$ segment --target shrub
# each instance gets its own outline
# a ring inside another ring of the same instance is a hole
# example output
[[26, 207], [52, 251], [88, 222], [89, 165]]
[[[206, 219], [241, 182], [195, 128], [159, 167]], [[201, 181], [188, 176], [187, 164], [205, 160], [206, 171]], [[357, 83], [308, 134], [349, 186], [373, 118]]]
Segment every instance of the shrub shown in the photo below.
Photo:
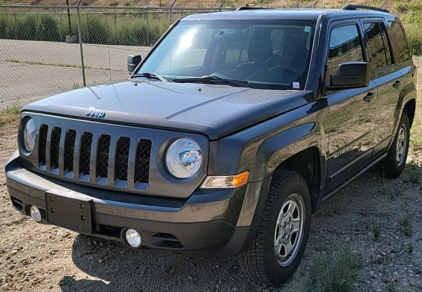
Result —
[[411, 50], [413, 55], [422, 55], [422, 40], [417, 38], [409, 37], [409, 46]]
[[47, 41], [62, 41], [60, 37], [58, 26], [56, 21], [52, 16], [48, 15], [42, 15], [41, 18], [38, 28], [37, 38], [38, 40]]
[[82, 35], [83, 37], [83, 41], [88, 43], [105, 44], [109, 44], [108, 39], [109, 41], [109, 35], [111, 30], [109, 26], [106, 21], [102, 20], [101, 17], [94, 15], [96, 16], [91, 16], [87, 18], [86, 26], [83, 31]]
[[18, 39], [27, 40], [35, 40], [37, 37], [37, 21], [35, 16], [33, 15], [26, 15], [25, 17], [17, 19], [16, 24], [16, 36]]

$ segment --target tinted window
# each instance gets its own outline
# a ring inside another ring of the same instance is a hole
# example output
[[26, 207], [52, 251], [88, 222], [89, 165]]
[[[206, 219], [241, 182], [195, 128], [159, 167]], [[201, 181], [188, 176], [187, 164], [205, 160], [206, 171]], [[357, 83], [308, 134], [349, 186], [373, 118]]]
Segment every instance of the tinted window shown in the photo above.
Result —
[[410, 59], [410, 56], [408, 47], [404, 33], [404, 31], [400, 23], [401, 22], [394, 21], [396, 22], [391, 22], [389, 23], [390, 27], [390, 35], [395, 48], [395, 54], [396, 62], [399, 63], [406, 61]]
[[333, 28], [330, 35], [328, 58], [327, 62], [328, 72], [326, 76], [327, 80], [327, 84], [329, 81], [329, 76], [336, 73], [339, 65], [346, 62], [363, 61], [362, 47], [361, 42], [356, 25], [346, 25], [348, 26], [337, 27]]
[[378, 23], [364, 23], [365, 30], [365, 34], [368, 44], [369, 57], [369, 61], [372, 67], [372, 71], [392, 64], [391, 52], [390, 51], [385, 32], [385, 27], [383, 23]]

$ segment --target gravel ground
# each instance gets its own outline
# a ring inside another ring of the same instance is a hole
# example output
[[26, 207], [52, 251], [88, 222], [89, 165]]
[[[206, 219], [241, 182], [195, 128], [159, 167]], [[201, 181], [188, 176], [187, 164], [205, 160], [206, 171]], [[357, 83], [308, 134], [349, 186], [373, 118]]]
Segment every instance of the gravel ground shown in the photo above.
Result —
[[[243, 276], [237, 259], [192, 258], [181, 255], [154, 250], [133, 250], [121, 244], [92, 238], [53, 226], [38, 224], [14, 210], [9, 200], [2, 166], [0, 176], [0, 291], [191, 291], [278, 291], [272, 287], [257, 286]], [[354, 285], [356, 291], [422, 291], [422, 153], [415, 152], [407, 159], [414, 164], [407, 166], [402, 176], [394, 181], [382, 178], [372, 171], [366, 173], [324, 205], [312, 218], [311, 233], [308, 246], [303, 260], [292, 280], [283, 287], [282, 291], [303, 291], [308, 289], [311, 269], [316, 257], [323, 252], [331, 249], [335, 240], [339, 237], [350, 243], [352, 254], [361, 259], [362, 264]], [[17, 123], [0, 126], [0, 165], [4, 165], [15, 149]], [[419, 177], [419, 182], [415, 183], [415, 177]], [[420, 57], [417, 64], [422, 64]]]

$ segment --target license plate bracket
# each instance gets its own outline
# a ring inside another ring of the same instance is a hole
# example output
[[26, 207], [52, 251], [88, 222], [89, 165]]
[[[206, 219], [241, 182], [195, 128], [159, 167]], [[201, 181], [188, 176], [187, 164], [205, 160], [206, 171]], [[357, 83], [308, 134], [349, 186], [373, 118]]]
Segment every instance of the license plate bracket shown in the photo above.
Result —
[[46, 193], [47, 222], [51, 224], [66, 228], [81, 233], [88, 234], [92, 234], [92, 219], [91, 204], [92, 200], [86, 200], [74, 198], [70, 198], [54, 194]]

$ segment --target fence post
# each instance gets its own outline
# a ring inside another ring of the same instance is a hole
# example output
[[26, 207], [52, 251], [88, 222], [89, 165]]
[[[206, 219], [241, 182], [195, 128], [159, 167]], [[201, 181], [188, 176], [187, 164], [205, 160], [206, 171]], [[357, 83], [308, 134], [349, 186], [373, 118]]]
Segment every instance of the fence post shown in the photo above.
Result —
[[149, 28], [149, 10], [146, 10], [146, 14], [147, 28], [147, 46], [150, 46], [149, 33], [150, 29]]
[[223, 0], [218, 9], [221, 13], [221, 9], [224, 4], [225, 4], [226, 0]]
[[82, 0], [79, 0], [76, 7], [77, 11], [78, 29], [79, 39], [80, 51], [81, 57], [81, 61], [83, 80], [83, 84], [85, 88], [86, 85], [85, 70], [84, 63], [83, 50], [82, 39], [81, 26], [80, 17], [79, 6]]
[[171, 17], [172, 13], [172, 11], [173, 7], [177, 0], [174, 0], [169, 9], [169, 25], [173, 24], [172, 23]]
[[70, 1], [66, 0], [67, 11], [68, 21], [68, 35], [72, 35], [71, 22], [69, 7], [69, 2]]

